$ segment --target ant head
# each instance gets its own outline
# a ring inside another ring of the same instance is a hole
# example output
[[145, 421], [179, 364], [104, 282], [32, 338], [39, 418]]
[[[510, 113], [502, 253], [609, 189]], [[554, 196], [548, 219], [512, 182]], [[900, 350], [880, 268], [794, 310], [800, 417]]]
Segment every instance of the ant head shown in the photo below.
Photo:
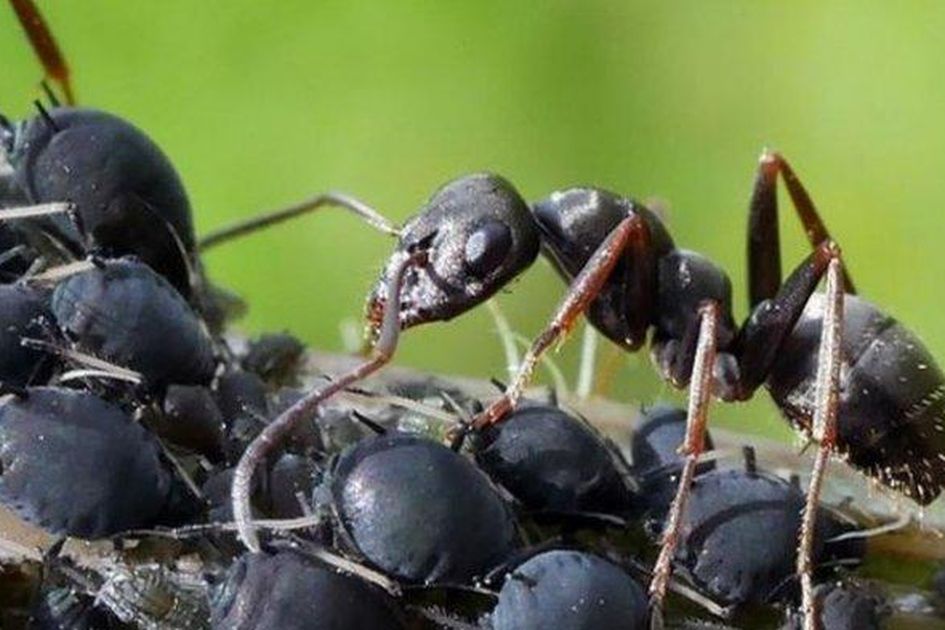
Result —
[[533, 262], [539, 251], [540, 235], [527, 205], [509, 181], [492, 174], [474, 174], [454, 180], [436, 192], [420, 213], [405, 225], [395, 250], [368, 301], [368, 318], [371, 329], [377, 331], [384, 309], [384, 302], [396, 263], [405, 256], [425, 251], [426, 264], [409, 268], [404, 276], [401, 291], [400, 326], [404, 329], [427, 322], [448, 320], [471, 309], [493, 295]]

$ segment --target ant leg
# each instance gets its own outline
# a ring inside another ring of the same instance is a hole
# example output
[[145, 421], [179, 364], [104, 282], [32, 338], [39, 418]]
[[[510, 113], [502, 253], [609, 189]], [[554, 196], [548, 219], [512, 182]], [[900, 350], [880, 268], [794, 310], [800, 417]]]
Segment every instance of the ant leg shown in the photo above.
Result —
[[703, 452], [710, 399], [712, 390], [712, 378], [716, 355], [717, 331], [719, 316], [719, 304], [709, 301], [700, 308], [700, 324], [689, 392], [687, 420], [685, 440], [680, 450], [685, 457], [675, 497], [669, 511], [662, 537], [660, 553], [655, 564], [649, 588], [651, 614], [661, 616], [662, 606], [671, 573], [673, 560], [691, 486], [695, 473], [699, 457]]
[[[754, 308], [763, 300], [773, 298], [778, 292], [781, 282], [781, 264], [776, 182], [780, 172], [811, 246], [816, 248], [823, 242], [832, 240], [809, 195], [786, 160], [776, 152], [765, 151], [761, 157], [750, 203], [748, 229], [748, 261], [750, 306]], [[843, 272], [845, 292], [855, 294], [854, 286], [845, 266]]]
[[[643, 218], [635, 213], [631, 213], [618, 224], [597, 249], [571, 284], [567, 293], [558, 307], [550, 323], [534, 341], [524, 357], [515, 376], [502, 396], [492, 403], [474, 419], [472, 429], [481, 429], [499, 421], [514, 408], [530, 380], [531, 375], [540, 358], [550, 347], [564, 338], [607, 281], [620, 258], [626, 253], [646, 264], [650, 260], [649, 231]], [[648, 277], [630, 290], [649, 295], [649, 274], [639, 274]], [[637, 318], [642, 321], [648, 320], [649, 311]]]
[[62, 90], [67, 105], [75, 105], [75, 100], [70, 78], [70, 72], [67, 64], [44, 18], [32, 0], [10, 0], [14, 10], [36, 55], [43, 65], [46, 75], [57, 83]]
[[828, 241], [820, 244], [809, 257], [799, 265], [784, 283], [773, 298], [763, 300], [754, 309], [743, 326], [735, 342], [733, 351], [738, 363], [737, 382], [723, 384], [732, 391], [721, 391], [720, 396], [726, 400], [747, 400], [766, 379], [784, 340], [791, 332], [832, 260], [840, 257], [840, 250], [836, 243]]
[[339, 192], [329, 192], [317, 195], [292, 206], [263, 214], [214, 231], [199, 240], [198, 249], [202, 252], [233, 239], [306, 214], [325, 206], [337, 206], [351, 211], [373, 227], [389, 235], [399, 236], [399, 229], [374, 209], [360, 200]]
[[802, 521], [797, 563], [797, 571], [800, 577], [805, 630], [816, 630], [819, 626], [813, 584], [813, 550], [819, 497], [830, 454], [834, 447], [837, 433], [836, 427], [840, 377], [844, 295], [842, 284], [842, 264], [840, 258], [835, 258], [830, 261], [827, 273], [827, 298], [824, 310], [816, 379], [815, 406], [812, 430], [812, 437], [819, 443], [809, 485]]
[[258, 466], [296, 424], [312, 416], [318, 406], [330, 397], [382, 368], [393, 356], [399, 337], [400, 293], [408, 267], [425, 264], [427, 253], [422, 251], [403, 256], [393, 268], [379, 337], [368, 360], [339, 376], [321, 388], [312, 390], [265, 427], [243, 453], [234, 472], [231, 494], [234, 519], [240, 539], [248, 549], [254, 552], [260, 551], [260, 543], [252, 522], [250, 503], [250, 492], [253, 473]]

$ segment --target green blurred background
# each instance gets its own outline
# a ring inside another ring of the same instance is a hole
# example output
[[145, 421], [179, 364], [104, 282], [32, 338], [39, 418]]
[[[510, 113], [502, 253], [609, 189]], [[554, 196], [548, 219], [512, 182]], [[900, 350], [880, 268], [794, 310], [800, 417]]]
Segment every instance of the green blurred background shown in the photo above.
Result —
[[[731, 271], [739, 316], [745, 315], [745, 210], [757, 157], [763, 146], [777, 147], [792, 159], [841, 243], [861, 292], [916, 329], [938, 356], [945, 356], [942, 289], [945, 182], [945, 6], [940, 3], [814, 2], [531, 2], [171, 1], [40, 1], [70, 60], [80, 101], [122, 114], [146, 129], [171, 156], [188, 186], [200, 231], [331, 188], [355, 193], [399, 221], [412, 214], [439, 185], [460, 174], [485, 169], [503, 173], [530, 199], [576, 183], [597, 184], [641, 198], [666, 199], [671, 230], [681, 246], [704, 252]], [[392, 243], [341, 212], [327, 212], [214, 251], [207, 262], [214, 278], [247, 297], [252, 309], [240, 325], [250, 332], [288, 329], [320, 349], [340, 350], [343, 322], [352, 322]], [[396, 360], [400, 364], [483, 377], [504, 375], [503, 356], [485, 308], [455, 321], [410, 331]], [[28, 114], [41, 73], [8, 8], [0, 9], [0, 109], [16, 117]], [[564, 288], [547, 265], [538, 265], [499, 300], [515, 329], [529, 336], [540, 329]], [[626, 359], [611, 395], [644, 402], [675, 396], [655, 378], [646, 354]], [[747, 431], [787, 434], [764, 392], [751, 405], [715, 407], [715, 421]], [[786, 266], [807, 251], [794, 217], [782, 212]], [[578, 335], [556, 359], [573, 379]]]

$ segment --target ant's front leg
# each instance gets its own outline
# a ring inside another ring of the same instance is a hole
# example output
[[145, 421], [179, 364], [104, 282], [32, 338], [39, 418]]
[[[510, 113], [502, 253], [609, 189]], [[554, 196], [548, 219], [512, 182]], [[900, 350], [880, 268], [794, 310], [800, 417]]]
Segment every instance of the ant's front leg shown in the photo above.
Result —
[[318, 406], [334, 395], [379, 370], [391, 360], [399, 340], [400, 326], [400, 307], [405, 274], [410, 267], [421, 266], [427, 263], [427, 252], [419, 251], [402, 255], [391, 268], [378, 337], [370, 357], [347, 372], [338, 376], [323, 387], [313, 389], [266, 426], [246, 449], [240, 459], [234, 472], [231, 495], [234, 518], [240, 539], [250, 551], [257, 552], [262, 548], [251, 519], [250, 492], [254, 471], [297, 424], [313, 416]]
[[654, 277], [655, 262], [650, 242], [649, 228], [641, 215], [631, 212], [610, 233], [597, 249], [571, 284], [567, 293], [559, 305], [550, 323], [535, 340], [523, 359], [518, 371], [503, 395], [492, 403], [472, 421], [471, 429], [482, 429], [498, 422], [514, 408], [530, 380], [532, 372], [543, 354], [551, 347], [562, 340], [608, 281], [612, 281], [612, 271], [625, 254], [634, 260], [629, 267], [640, 271], [627, 276], [628, 303], [642, 307], [635, 309], [632, 339], [643, 338], [650, 319], [650, 308]]

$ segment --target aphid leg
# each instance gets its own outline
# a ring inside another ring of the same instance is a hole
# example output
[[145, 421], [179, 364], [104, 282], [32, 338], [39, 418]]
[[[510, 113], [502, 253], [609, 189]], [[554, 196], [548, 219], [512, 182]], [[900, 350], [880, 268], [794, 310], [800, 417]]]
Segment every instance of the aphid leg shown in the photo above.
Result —
[[376, 229], [387, 234], [395, 236], [399, 235], [399, 230], [395, 225], [373, 208], [360, 200], [340, 192], [329, 192], [317, 195], [292, 206], [263, 214], [211, 232], [199, 240], [198, 247], [199, 251], [203, 252], [228, 241], [309, 213], [325, 206], [334, 206], [343, 208], [352, 212]]
[[62, 90], [67, 104], [71, 105], [75, 104], [74, 92], [71, 85], [69, 68], [45, 20], [32, 0], [10, 0], [12, 6], [36, 55], [43, 65], [46, 75], [57, 83]]
[[[473, 428], [480, 429], [498, 422], [514, 408], [530, 380], [532, 372], [545, 352], [564, 338], [606, 282], [618, 261], [628, 252], [644, 265], [651, 257], [649, 250], [649, 231], [641, 216], [633, 213], [620, 222], [597, 249], [572, 283], [549, 324], [534, 341], [522, 360], [517, 373], [503, 395], [476, 417]], [[640, 293], [650, 294], [645, 290]], [[645, 317], [650, 316], [647, 310]]]
[[[761, 156], [749, 208], [748, 237], [748, 263], [750, 304], [752, 308], [765, 299], [773, 298], [777, 293], [781, 283], [781, 265], [776, 180], [780, 172], [811, 246], [815, 248], [832, 239], [811, 198], [786, 160], [778, 153], [765, 150]], [[854, 286], [846, 268], [843, 268], [843, 277], [846, 293], [855, 294]]]
[[813, 583], [813, 550], [819, 497], [829, 458], [835, 444], [837, 432], [836, 424], [839, 395], [844, 297], [841, 259], [837, 257], [830, 262], [827, 272], [827, 299], [825, 304], [816, 377], [815, 404], [812, 432], [813, 437], [819, 444], [812, 471], [802, 521], [797, 563], [797, 571], [800, 577], [805, 630], [817, 630], [819, 626]]
[[63, 214], [69, 214], [73, 209], [74, 205], [64, 202], [52, 202], [35, 205], [7, 208], [0, 210], [0, 222]]
[[380, 332], [369, 359], [320, 388], [312, 390], [265, 427], [247, 448], [241, 457], [234, 472], [231, 494], [234, 518], [241, 541], [252, 551], [260, 552], [260, 543], [253, 524], [250, 503], [250, 492], [253, 473], [266, 457], [299, 422], [312, 417], [318, 405], [330, 397], [382, 368], [393, 356], [399, 338], [401, 290], [405, 273], [409, 267], [425, 264], [426, 252], [420, 251], [404, 255], [393, 268], [389, 281]]
[[711, 399], [713, 367], [715, 363], [719, 305], [709, 301], [700, 308], [700, 323], [689, 389], [687, 422], [685, 439], [681, 451], [685, 458], [676, 493], [668, 514], [661, 542], [661, 549], [655, 565], [649, 589], [651, 613], [657, 619], [662, 613], [662, 606], [672, 569], [672, 561], [675, 553], [689, 492], [704, 445], [709, 403]]

